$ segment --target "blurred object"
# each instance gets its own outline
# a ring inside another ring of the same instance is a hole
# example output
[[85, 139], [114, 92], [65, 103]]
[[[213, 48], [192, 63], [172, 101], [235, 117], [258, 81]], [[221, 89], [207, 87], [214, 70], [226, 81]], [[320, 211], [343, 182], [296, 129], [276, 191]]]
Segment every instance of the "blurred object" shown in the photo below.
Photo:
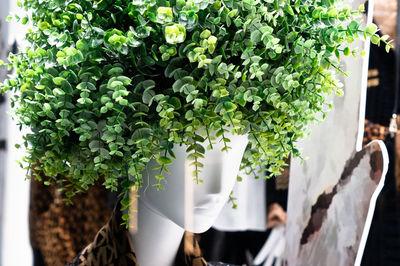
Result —
[[34, 251], [34, 266], [40, 266], [44, 265], [59, 266], [64, 265], [75, 257], [77, 253], [90, 243], [100, 228], [104, 225], [111, 214], [115, 197], [109, 194], [102, 185], [98, 184], [82, 194], [78, 194], [72, 198], [73, 205], [69, 205], [63, 201], [63, 195], [54, 185], [46, 186], [40, 182], [32, 179], [31, 184], [31, 196], [29, 216], [30, 234], [31, 244]]
[[267, 228], [269, 229], [279, 225], [286, 225], [286, 213], [280, 205], [276, 203], [274, 203], [270, 205], [268, 209], [267, 224]]
[[365, 119], [365, 124], [363, 142], [363, 147], [367, 145], [369, 143], [374, 140], [385, 140], [386, 136], [389, 134], [389, 130], [387, 126], [384, 126], [377, 123], [373, 123], [367, 119]]
[[0, 150], [6, 150], [6, 140], [2, 139], [0, 139]]
[[[5, 244], [4, 237], [3, 233], [5, 229], [3, 224], [4, 218], [4, 207], [5, 193], [6, 153], [5, 147], [6, 149], [7, 127], [7, 119], [6, 98], [0, 94], [0, 265], [2, 264], [3, 254], [3, 247]], [[0, 60], [6, 61], [7, 56], [9, 48], [8, 43], [8, 28], [6, 22], [7, 13], [9, 12], [9, 4], [8, 0], [1, 0], [0, 17]], [[6, 69], [2, 68], [0, 70], [0, 83], [6, 78], [7, 73]]]
[[[105, 265], [116, 266], [138, 266], [138, 264], [132, 243], [130, 237], [128, 229], [123, 225], [122, 214], [121, 210], [122, 206], [119, 200], [112, 213], [111, 217], [105, 225], [100, 230], [96, 235], [91, 243], [82, 250], [74, 260], [65, 266], [101, 266]], [[155, 250], [155, 255], [158, 253]]]
[[[91, 242], [69, 263], [65, 266], [104, 266], [108, 265], [119, 266], [138, 266], [136, 255], [132, 243], [129, 231], [123, 224], [120, 200], [118, 201], [112, 213], [110, 218], [104, 226], [99, 231]], [[207, 263], [202, 256], [200, 248], [196, 238], [195, 234], [189, 232], [185, 232], [178, 251], [175, 261], [174, 266], [206, 266]], [[154, 250], [154, 256], [157, 256], [158, 250]]]
[[133, 186], [130, 190], [130, 196], [131, 202], [129, 206], [129, 215], [130, 213], [129, 220], [129, 231], [131, 235], [136, 233], [138, 228], [138, 197], [137, 189], [134, 187]]
[[374, 0], [374, 20], [380, 29], [383, 35], [389, 35], [391, 40], [395, 41], [396, 37], [396, 27], [397, 5], [397, 0]]
[[272, 204], [276, 203], [278, 204], [286, 211], [287, 207], [288, 193], [289, 178], [290, 170], [290, 158], [288, 158], [285, 163], [289, 164], [283, 168], [282, 174], [276, 177], [270, 178], [272, 179], [267, 180], [267, 187], [266, 185], [267, 191], [267, 210]]
[[287, 164], [287, 166], [285, 166], [282, 172], [279, 176], [276, 177], [276, 189], [279, 190], [287, 190], [289, 185], [289, 181], [290, 165], [290, 157], [288, 158], [286, 158], [285, 161]]
[[374, 87], [379, 86], [379, 73], [378, 69], [369, 69], [368, 72], [368, 78], [367, 87]]
[[361, 263], [364, 266], [374, 266], [378, 265], [391, 266], [396, 266], [400, 265], [400, 255], [398, 251], [400, 248], [400, 234], [399, 227], [400, 223], [399, 216], [399, 208], [396, 196], [396, 189], [394, 169], [394, 144], [390, 136], [386, 136], [385, 143], [389, 156], [389, 165], [385, 180], [384, 186], [377, 199], [370, 229], [366, 243], [365, 249]]
[[185, 231], [184, 235], [176, 256], [174, 266], [209, 266], [204, 258], [200, 247], [198, 241], [198, 235], [190, 232]]
[[232, 264], [228, 264], [220, 262], [208, 262], [207, 266], [238, 266], [240, 265]]
[[397, 119], [397, 113], [393, 113], [392, 116], [391, 120], [390, 118], [389, 130], [390, 136], [393, 138], [396, 134], [398, 130]]
[[[364, 133], [364, 146], [372, 139], [383, 139], [387, 148], [389, 156], [389, 168], [385, 180], [385, 184], [377, 200], [374, 214], [362, 261], [362, 266], [373, 266], [377, 265], [394, 266], [400, 265], [400, 255], [398, 251], [400, 248], [400, 215], [398, 198], [396, 198], [396, 186], [398, 187], [400, 182], [395, 180], [400, 176], [394, 172], [398, 165], [398, 156], [395, 156], [395, 152], [400, 150], [394, 146], [400, 144], [398, 140], [390, 137], [388, 127], [393, 113], [395, 109], [396, 87], [396, 66], [395, 62], [397, 50], [391, 50], [388, 54], [383, 47], [371, 46], [369, 62], [368, 85], [366, 103], [366, 122]], [[381, 28], [381, 21], [393, 23], [392, 31], [396, 31], [396, 28], [397, 0], [380, 0], [374, 2], [382, 8], [390, 11], [393, 15], [386, 17], [383, 15], [380, 20], [375, 18], [378, 13], [373, 16]], [[384, 34], [389, 32], [381, 32]], [[399, 134], [395, 136], [398, 138]]]
[[368, 81], [365, 115], [365, 119], [372, 123], [388, 127], [393, 113], [395, 94], [395, 77], [396, 73], [395, 68], [395, 51], [391, 50], [387, 54], [384, 47], [372, 46], [371, 45], [369, 62]]
[[268, 237], [270, 230], [265, 232], [257, 231], [246, 231], [232, 232], [220, 231], [213, 228], [200, 235], [199, 243], [203, 253], [204, 258], [208, 261], [222, 261], [229, 264], [242, 265], [246, 265], [251, 266], [254, 258], [260, 250]]
[[[255, 258], [253, 262], [255, 266], [259, 265], [268, 266], [279, 266], [284, 265], [284, 260], [283, 255], [284, 257], [285, 241], [285, 228], [282, 224], [273, 228], [268, 238], [263, 246], [260, 251]], [[273, 264], [274, 260], [276, 262]]]
[[[250, 266], [253, 265], [253, 260], [257, 253], [258, 253], [268, 237], [271, 230], [261, 231], [244, 231], [234, 232], [220, 231], [213, 228], [200, 235], [199, 244], [204, 254], [204, 258], [208, 261], [223, 261], [230, 264], [241, 265], [245, 264]], [[274, 209], [273, 205], [275, 204], [285, 210], [287, 205], [287, 189], [279, 190], [277, 189], [279, 180], [281, 176], [269, 179], [265, 182], [267, 193], [267, 207], [269, 212], [271, 207]], [[283, 179], [288, 178], [288, 175], [283, 175]], [[267, 224], [264, 224], [264, 230], [265, 230]]]
[[5, 111], [0, 115], [4, 115], [0, 126], [0, 130], [6, 133], [7, 150], [0, 151], [0, 167], [0, 171], [4, 171], [4, 178], [0, 184], [0, 205], [4, 205], [0, 208], [2, 219], [2, 227], [1, 231], [2, 245], [1, 247], [2, 251], [0, 265], [9, 266], [19, 265], [28, 266], [32, 265], [32, 254], [29, 239], [28, 221], [29, 203], [29, 188], [30, 182], [26, 180], [27, 171], [20, 167], [16, 161], [26, 155], [23, 151], [15, 148], [15, 144], [21, 144], [23, 141], [19, 127], [7, 114], [9, 103], [4, 104], [4, 109], [0, 106], [0, 112]]
[[[5, 133], [7, 144], [7, 151], [1, 151], [0, 160], [0, 208], [1, 218], [0, 224], [1, 228], [0, 236], [2, 244], [0, 248], [0, 265], [9, 266], [19, 265], [24, 266], [28, 266], [32, 265], [32, 254], [29, 239], [28, 210], [29, 212], [29, 192], [30, 182], [26, 180], [26, 170], [20, 168], [16, 161], [26, 155], [23, 150], [16, 149], [15, 145], [23, 142], [20, 126], [15, 123], [8, 115], [10, 104], [8, 97], [5, 97], [5, 103], [0, 106], [0, 134]], [[17, 0], [0, 0], [0, 59], [6, 61], [9, 50], [17, 53], [16, 44], [16, 40], [21, 48], [23, 48], [23, 40], [27, 26], [20, 23], [8, 23], [5, 18], [10, 14], [17, 14], [22, 19], [25, 15], [24, 10], [19, 8]], [[0, 75], [0, 79], [4, 78], [7, 73], [4, 70]], [[3, 178], [1, 177], [4, 172]]]
[[[394, 162], [394, 168], [395, 182], [397, 198], [397, 207], [400, 202], [400, 132], [398, 131], [397, 131], [394, 142], [394, 151], [395, 149], [394, 156], [394, 160], [392, 161], [392, 165]], [[400, 124], [400, 116], [397, 116], [396, 120], [398, 127]], [[400, 243], [400, 238], [399, 241]]]

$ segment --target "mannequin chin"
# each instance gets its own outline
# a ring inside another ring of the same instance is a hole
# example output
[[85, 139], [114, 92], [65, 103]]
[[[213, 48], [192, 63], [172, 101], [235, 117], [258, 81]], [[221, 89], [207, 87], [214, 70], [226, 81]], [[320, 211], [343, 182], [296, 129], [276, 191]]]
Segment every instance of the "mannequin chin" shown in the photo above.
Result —
[[156, 182], [155, 176], [160, 171], [153, 168], [158, 165], [152, 160], [143, 174], [144, 183], [139, 192], [138, 217], [138, 225], [136, 233], [131, 235], [138, 261], [140, 266], [170, 266], [174, 264], [175, 257], [185, 230], [195, 233], [202, 233], [209, 229], [213, 224], [227, 201], [236, 181], [242, 157], [248, 142], [247, 136], [235, 136], [229, 135], [231, 149], [226, 152], [220, 152], [223, 147], [223, 143], [216, 143], [211, 151], [206, 151], [205, 158], [200, 160], [204, 165], [199, 176], [203, 182], [198, 184], [193, 180], [192, 174], [194, 166], [189, 165], [193, 162], [187, 160], [186, 146], [175, 146], [174, 151], [176, 158], [168, 168], [170, 174], [164, 174], [165, 178], [163, 185], [166, 189], [157, 191], [153, 186]]
[[[232, 148], [225, 152], [220, 152], [223, 147], [223, 143], [217, 143], [213, 146], [213, 150], [206, 151], [205, 156], [200, 162], [204, 164], [199, 177], [204, 182], [197, 184], [193, 179], [191, 175], [195, 167], [190, 165], [191, 161], [187, 160], [186, 146], [178, 146], [174, 147], [174, 151], [176, 158], [168, 168], [170, 175], [165, 174], [165, 190], [159, 192], [151, 186], [156, 182], [154, 177], [160, 170], [152, 170], [156, 166], [155, 162], [150, 163], [147, 171], [144, 175], [145, 183], [140, 193], [140, 201], [149, 208], [172, 221], [181, 228], [194, 233], [201, 233], [209, 229], [213, 224], [227, 201], [236, 181], [236, 180], [243, 154], [248, 142], [247, 136], [228, 135], [231, 141], [228, 145]], [[185, 199], [185, 188], [193, 191], [191, 200]], [[189, 182], [185, 187], [185, 182]], [[185, 222], [185, 212], [187, 217]]]

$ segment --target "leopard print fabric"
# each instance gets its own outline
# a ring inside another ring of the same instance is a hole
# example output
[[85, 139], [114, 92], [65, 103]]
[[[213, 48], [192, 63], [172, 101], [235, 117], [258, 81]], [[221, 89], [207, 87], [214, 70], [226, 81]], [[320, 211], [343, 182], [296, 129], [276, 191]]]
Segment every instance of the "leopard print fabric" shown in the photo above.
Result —
[[67, 266], [101, 266], [105, 265], [114, 266], [138, 266], [137, 260], [134, 251], [128, 230], [120, 224], [123, 222], [122, 218], [122, 214], [120, 210], [120, 204], [117, 205], [110, 219], [106, 225], [102, 227], [95, 237], [94, 241], [85, 248], [72, 262], [67, 264]]
[[[99, 266], [108, 265], [123, 266], [138, 265], [130, 239], [129, 232], [125, 227], [121, 226], [121, 218], [120, 205], [112, 212], [110, 196], [100, 184], [92, 187], [84, 194], [78, 194], [72, 198], [73, 205], [68, 205], [64, 203], [62, 194], [54, 185], [46, 186], [32, 178], [31, 185], [31, 197], [29, 217], [30, 223], [30, 238], [33, 249], [39, 252], [44, 262], [36, 263], [35, 266], [49, 265], [53, 266], [64, 265], [70, 260], [69, 266]], [[204, 266], [208, 264], [201, 255], [201, 251], [194, 234], [186, 232], [176, 259], [175, 266]]]
[[381, 125], [379, 124], [373, 123], [366, 119], [365, 122], [364, 133], [363, 142], [363, 146], [365, 146], [370, 142], [374, 140], [384, 140], [385, 138], [389, 133], [389, 128]]
[[[138, 266], [137, 260], [131, 240], [129, 231], [126, 227], [121, 225], [122, 221], [121, 205], [117, 204], [111, 217], [107, 224], [98, 232], [93, 242], [86, 247], [72, 262], [65, 266], [101, 266], [105, 265], [114, 266]], [[195, 234], [187, 232], [185, 232], [183, 239], [178, 250], [174, 265], [177, 266], [207, 266], [207, 263], [203, 257]]]
[[68, 205], [64, 202], [62, 193], [57, 189], [55, 185], [46, 186], [32, 178], [31, 185], [31, 195], [29, 215], [30, 239], [32, 247], [35, 252], [35, 265], [61, 266], [75, 258], [76, 254], [91, 242], [98, 231], [107, 221], [112, 212], [112, 204], [108, 203], [109, 196], [104, 187], [98, 184], [92, 187], [85, 193], [76, 195], [72, 200], [74, 205]]

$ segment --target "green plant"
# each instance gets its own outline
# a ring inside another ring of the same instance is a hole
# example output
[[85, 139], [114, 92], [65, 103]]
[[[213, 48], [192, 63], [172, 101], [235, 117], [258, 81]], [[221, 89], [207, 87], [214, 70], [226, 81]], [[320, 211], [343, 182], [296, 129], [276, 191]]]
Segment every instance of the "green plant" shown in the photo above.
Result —
[[24, 136], [27, 168], [43, 171], [50, 181], [55, 180], [68, 189], [67, 196], [71, 196], [77, 191], [86, 189], [102, 176], [106, 187], [115, 191], [120, 184], [123, 194], [132, 186], [141, 186], [142, 172], [151, 158], [159, 162], [158, 188], [162, 188], [162, 182], [174, 157], [173, 145], [188, 144], [188, 155], [197, 169], [193, 174], [198, 183], [204, 151], [218, 141], [225, 142], [224, 152], [229, 149], [229, 139], [225, 137], [226, 131], [249, 135], [249, 144], [243, 158], [242, 167], [256, 174], [254, 169], [267, 170], [272, 176], [279, 173], [286, 157], [291, 153], [299, 155], [294, 142], [303, 136], [308, 124], [316, 120], [319, 113], [325, 114], [325, 97], [333, 92], [341, 94], [340, 83], [334, 75], [342, 69], [336, 57], [359, 53], [346, 46], [361, 34], [378, 44], [382, 42], [390, 49], [386, 36], [379, 38], [376, 25], [369, 25], [363, 30], [357, 20], [363, 10], [354, 11], [348, 6], [339, 7], [338, 0], [134, 0], [24, 0], [21, 4], [29, 13], [23, 17], [15, 16], [21, 23], [30, 25], [26, 38], [32, 45], [16, 54], [10, 54], [8, 67], [16, 72], [0, 86], [0, 92], [13, 91], [12, 103], [18, 123], [32, 130]]

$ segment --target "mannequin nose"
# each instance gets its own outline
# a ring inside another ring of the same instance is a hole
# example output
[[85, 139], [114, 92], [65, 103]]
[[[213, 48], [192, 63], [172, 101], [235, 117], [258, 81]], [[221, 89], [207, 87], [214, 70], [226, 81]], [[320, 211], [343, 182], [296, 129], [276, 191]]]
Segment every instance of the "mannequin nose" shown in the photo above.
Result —
[[208, 194], [219, 194], [222, 190], [222, 183], [224, 179], [224, 171], [223, 169], [224, 163], [222, 159], [218, 157], [214, 157], [214, 158], [210, 156], [207, 161], [204, 161], [204, 167], [202, 172], [200, 176], [203, 182], [199, 184], [194, 184], [194, 190], [200, 190], [204, 191]]
[[213, 176], [208, 176], [210, 177], [205, 177], [209, 180], [204, 180], [204, 182], [203, 184], [199, 184], [199, 186], [204, 186], [204, 190], [206, 190], [208, 194], [212, 195], [213, 194], [217, 194], [221, 192], [222, 188], [222, 183], [223, 179], [221, 177]]

